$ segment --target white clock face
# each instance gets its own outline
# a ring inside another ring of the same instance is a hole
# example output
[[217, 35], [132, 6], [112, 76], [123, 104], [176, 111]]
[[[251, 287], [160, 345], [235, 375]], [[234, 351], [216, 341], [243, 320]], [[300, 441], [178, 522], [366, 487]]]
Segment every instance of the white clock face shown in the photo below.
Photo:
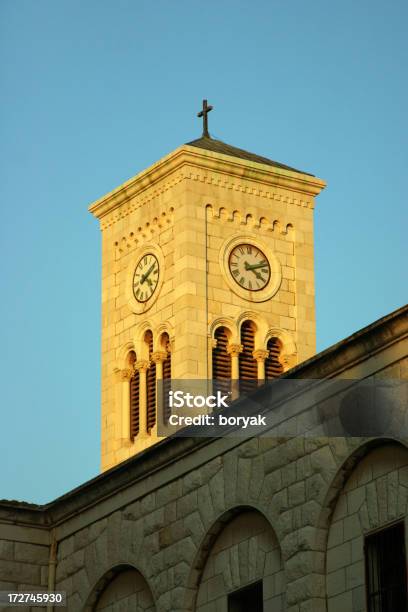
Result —
[[159, 264], [156, 256], [151, 253], [146, 253], [141, 257], [136, 266], [133, 277], [133, 293], [136, 300], [141, 303], [145, 303], [151, 298], [157, 287], [159, 279]]
[[263, 252], [257, 247], [248, 243], [243, 243], [234, 247], [229, 256], [228, 264], [230, 273], [237, 284], [242, 288], [251, 291], [259, 291], [265, 288], [269, 282], [271, 274], [271, 269], [267, 258]]

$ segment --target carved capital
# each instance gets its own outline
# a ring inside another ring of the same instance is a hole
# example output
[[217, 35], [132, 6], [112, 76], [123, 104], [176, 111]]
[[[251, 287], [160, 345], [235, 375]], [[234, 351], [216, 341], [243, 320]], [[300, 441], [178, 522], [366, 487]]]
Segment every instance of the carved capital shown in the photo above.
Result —
[[150, 366], [150, 362], [146, 360], [139, 360], [134, 364], [134, 368], [140, 373], [146, 372], [147, 370]]
[[253, 351], [252, 355], [257, 362], [264, 362], [267, 357], [268, 357], [269, 351], [260, 349]]
[[297, 353], [293, 353], [291, 354], [285, 355], [281, 355], [279, 359], [279, 360], [282, 364], [283, 365], [285, 370], [289, 369], [297, 365]]
[[243, 350], [243, 345], [241, 344], [229, 344], [227, 348], [227, 352], [232, 356], [236, 356], [240, 354]]
[[135, 371], [131, 368], [126, 368], [124, 369], [115, 369], [115, 373], [117, 381], [122, 382], [126, 382], [130, 381]]
[[162, 362], [166, 360], [168, 356], [168, 353], [164, 351], [155, 351], [157, 352], [153, 352], [151, 356], [151, 360], [155, 363], [159, 363]]

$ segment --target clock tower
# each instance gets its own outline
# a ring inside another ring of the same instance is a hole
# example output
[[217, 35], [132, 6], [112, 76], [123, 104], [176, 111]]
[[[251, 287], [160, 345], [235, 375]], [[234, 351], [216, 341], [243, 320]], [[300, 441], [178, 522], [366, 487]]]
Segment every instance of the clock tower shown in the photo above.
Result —
[[102, 236], [102, 465], [105, 470], [157, 442], [156, 391], [158, 379], [265, 378], [273, 377], [312, 356], [315, 351], [313, 228], [314, 199], [325, 186], [324, 182], [312, 175], [211, 138], [208, 132], [207, 114], [211, 108], [203, 105], [204, 130], [202, 137], [180, 147], [90, 206], [91, 213], [99, 219]]

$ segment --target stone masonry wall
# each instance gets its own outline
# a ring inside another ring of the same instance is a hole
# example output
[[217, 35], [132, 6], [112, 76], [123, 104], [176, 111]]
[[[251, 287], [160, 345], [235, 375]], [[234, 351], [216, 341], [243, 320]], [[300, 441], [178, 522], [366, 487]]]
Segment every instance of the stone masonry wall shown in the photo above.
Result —
[[[282, 609], [286, 612], [337, 612], [341, 610], [361, 611], [363, 590], [361, 549], [362, 535], [407, 515], [407, 443], [398, 440], [303, 436], [284, 438], [270, 431], [267, 435], [245, 440], [237, 438], [166, 440], [147, 452], [57, 500], [42, 510], [11, 509], [0, 503], [0, 535], [8, 541], [0, 548], [4, 560], [0, 568], [0, 580], [11, 585], [45, 586], [47, 582], [49, 549], [45, 525], [49, 524], [58, 543], [56, 577], [56, 589], [67, 591], [67, 612], [92, 612], [103, 587], [123, 568], [134, 568], [143, 577], [152, 596], [156, 612], [197, 612], [197, 605], [206, 606], [211, 578], [216, 578], [215, 561], [223, 542], [230, 538], [230, 564], [232, 569], [231, 551], [238, 542], [239, 575], [232, 581], [224, 580], [224, 593], [262, 574], [250, 567], [253, 548], [249, 545], [254, 521], [245, 521], [248, 511], [262, 516], [271, 536], [269, 549], [276, 573], [265, 562], [263, 573], [267, 600], [281, 595], [284, 586]], [[370, 356], [345, 369], [344, 353], [336, 360], [343, 368], [343, 379], [371, 376], [382, 378], [407, 378], [408, 368], [407, 348], [400, 341], [373, 355], [374, 343], [370, 335]], [[315, 404], [307, 411], [303, 395], [298, 417], [306, 430], [318, 413]], [[36, 544], [28, 546], [30, 521], [43, 521]], [[266, 547], [262, 537], [258, 540], [259, 548]], [[285, 579], [277, 562], [280, 557]], [[213, 559], [215, 576], [210, 576]]]
[[[28, 542], [15, 541], [3, 539], [0, 542], [0, 590], [9, 591], [22, 590], [33, 591], [47, 591], [48, 577], [49, 551], [49, 547], [45, 545], [39, 545]], [[5, 608], [1, 607], [2, 611], [15, 610], [15, 608]], [[45, 608], [35, 608], [37, 611]]]
[[196, 607], [196, 612], [228, 612], [227, 594], [255, 582], [263, 579], [263, 590], [264, 612], [282, 612], [284, 608], [285, 579], [279, 545], [269, 524], [264, 517], [257, 512], [244, 512], [234, 519], [224, 528], [215, 543], [206, 562], [197, 596]]
[[328, 612], [364, 612], [366, 609], [364, 553], [364, 537], [366, 533], [393, 522], [399, 518], [406, 521], [408, 513], [408, 451], [396, 445], [387, 445], [370, 453], [356, 468], [347, 482], [337, 502], [329, 532], [327, 556], [327, 580]]

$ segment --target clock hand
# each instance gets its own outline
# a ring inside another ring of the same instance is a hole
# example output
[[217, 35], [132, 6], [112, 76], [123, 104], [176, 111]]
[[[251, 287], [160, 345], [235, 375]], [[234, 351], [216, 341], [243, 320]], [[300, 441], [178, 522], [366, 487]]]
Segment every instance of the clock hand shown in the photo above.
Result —
[[144, 282], [148, 277], [152, 271], [155, 265], [155, 263], [153, 263], [150, 267], [148, 271], [144, 274], [142, 275], [140, 283], [143, 284]]
[[264, 261], [258, 264], [249, 265], [248, 262], [245, 262], [245, 270], [254, 270], [258, 268], [266, 267], [268, 262]]

